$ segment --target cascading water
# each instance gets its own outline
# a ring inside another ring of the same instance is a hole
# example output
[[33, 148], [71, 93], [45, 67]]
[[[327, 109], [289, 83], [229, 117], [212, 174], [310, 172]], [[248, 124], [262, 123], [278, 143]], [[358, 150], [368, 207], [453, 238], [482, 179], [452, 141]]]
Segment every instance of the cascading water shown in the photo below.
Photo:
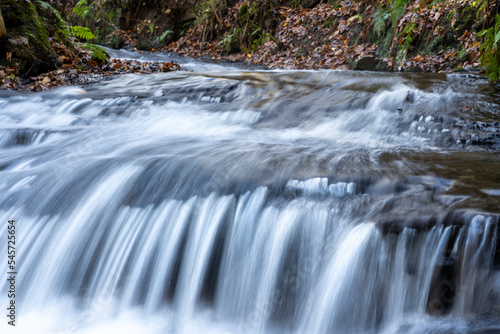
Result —
[[[17, 220], [17, 327], [9, 326], [3, 315], [2, 333], [469, 333], [500, 333], [500, 234], [498, 230], [500, 206], [500, 142], [498, 102], [495, 91], [480, 78], [464, 75], [400, 75], [328, 71], [312, 72], [254, 71], [201, 63], [185, 67], [212, 72], [182, 72], [144, 76], [130, 75], [84, 88], [63, 88], [39, 94], [0, 93], [0, 240], [6, 244], [8, 219]], [[6, 314], [8, 281], [1, 280], [1, 306]]]

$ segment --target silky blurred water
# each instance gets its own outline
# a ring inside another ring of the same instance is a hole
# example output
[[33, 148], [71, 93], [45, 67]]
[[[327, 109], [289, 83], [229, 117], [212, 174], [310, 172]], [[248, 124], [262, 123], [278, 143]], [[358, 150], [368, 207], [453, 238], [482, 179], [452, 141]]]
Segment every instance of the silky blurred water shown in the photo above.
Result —
[[[128, 75], [92, 86], [63, 88], [36, 94], [0, 92], [0, 221], [0, 240], [7, 240], [7, 219], [17, 220], [17, 321], [15, 329], [2, 320], [2, 333], [497, 333], [500, 329], [500, 260], [498, 227], [500, 208], [499, 108], [496, 90], [482, 78], [469, 75], [404, 75], [333, 71], [267, 71], [186, 60], [186, 71], [149, 75]], [[2, 309], [7, 310], [7, 282], [0, 283]], [[165, 58], [143, 54], [144, 59]], [[132, 57], [124, 51], [117, 56]]]

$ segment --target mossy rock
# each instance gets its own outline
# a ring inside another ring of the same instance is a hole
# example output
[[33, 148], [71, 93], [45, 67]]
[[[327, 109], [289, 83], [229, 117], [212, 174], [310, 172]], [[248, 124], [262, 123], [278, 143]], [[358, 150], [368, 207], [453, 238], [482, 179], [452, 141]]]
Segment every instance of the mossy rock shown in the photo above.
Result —
[[0, 41], [0, 56], [4, 63], [6, 52], [12, 52], [12, 59], [19, 64], [19, 70], [21, 74], [34, 75], [52, 70], [56, 68], [58, 64], [56, 54], [49, 41], [49, 37], [69, 45], [67, 29], [65, 24], [58, 12], [47, 3], [37, 0], [34, 1], [2, 0], [2, 11], [5, 23], [7, 34], [4, 40]]
[[150, 51], [153, 47], [154, 46], [153, 42], [150, 41], [145, 39], [140, 39], [135, 47], [139, 50]]
[[351, 63], [351, 67], [353, 70], [370, 71], [374, 71], [376, 68], [378, 64], [378, 60], [374, 57], [363, 57], [360, 59], [355, 60]]
[[423, 71], [420, 67], [416, 66], [410, 66], [408, 67], [403, 70], [404, 72], [413, 73], [422, 73]]
[[367, 56], [359, 59], [355, 60], [351, 63], [351, 67], [353, 70], [370, 71], [387, 71], [390, 69], [389, 68], [388, 64], [384, 61], [378, 58], [371, 56]]

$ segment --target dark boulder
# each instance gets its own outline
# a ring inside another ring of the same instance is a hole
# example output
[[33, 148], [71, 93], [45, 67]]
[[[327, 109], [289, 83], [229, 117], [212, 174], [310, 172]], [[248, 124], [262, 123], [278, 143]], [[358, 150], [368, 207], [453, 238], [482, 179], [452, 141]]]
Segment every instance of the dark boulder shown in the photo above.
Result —
[[[58, 59], [51, 43], [56, 41], [65, 44], [69, 44], [68, 38], [69, 34], [66, 24], [62, 19], [60, 15], [49, 3], [42, 1], [32, 1], [2, 0], [2, 12], [6, 29], [6, 34], [0, 41], [0, 64], [6, 66], [18, 66], [20, 74], [27, 75], [35, 75], [55, 69], [58, 65]], [[7, 54], [11, 55], [7, 59]]]
[[353, 70], [370, 71], [385, 71], [389, 70], [389, 68], [388, 64], [384, 61], [380, 59], [373, 56], [367, 56], [354, 61], [351, 63], [351, 67]]

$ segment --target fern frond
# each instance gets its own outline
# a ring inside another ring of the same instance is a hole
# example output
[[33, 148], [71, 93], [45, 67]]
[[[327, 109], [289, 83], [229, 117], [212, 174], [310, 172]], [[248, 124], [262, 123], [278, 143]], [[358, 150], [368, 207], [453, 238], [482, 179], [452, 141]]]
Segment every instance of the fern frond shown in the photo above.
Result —
[[101, 62], [105, 62], [109, 57], [109, 55], [102, 47], [92, 44], [88, 43], [85, 43], [81, 44], [81, 47], [91, 52], [92, 53], [92, 57], [101, 61]]
[[71, 26], [70, 28], [73, 35], [79, 38], [87, 40], [95, 39], [96, 38], [92, 31], [88, 28], [79, 26]]
[[498, 80], [500, 76], [499, 51], [498, 44], [500, 41], [500, 15], [496, 15], [496, 24], [488, 29], [483, 30], [479, 34], [479, 36], [484, 36], [484, 42], [481, 44], [480, 49], [481, 55], [479, 59], [481, 66], [486, 67], [486, 74], [492, 82]]
[[78, 16], [83, 19], [85, 19], [86, 16], [89, 15], [91, 7], [94, 5], [92, 4], [89, 6], [87, 2], [87, 0], [80, 0], [75, 6], [73, 9], [73, 12]]
[[375, 16], [374, 21], [374, 30], [377, 35], [379, 38], [385, 33], [386, 29], [386, 21], [389, 16], [389, 14], [386, 9], [382, 9], [381, 10], [380, 5]]

